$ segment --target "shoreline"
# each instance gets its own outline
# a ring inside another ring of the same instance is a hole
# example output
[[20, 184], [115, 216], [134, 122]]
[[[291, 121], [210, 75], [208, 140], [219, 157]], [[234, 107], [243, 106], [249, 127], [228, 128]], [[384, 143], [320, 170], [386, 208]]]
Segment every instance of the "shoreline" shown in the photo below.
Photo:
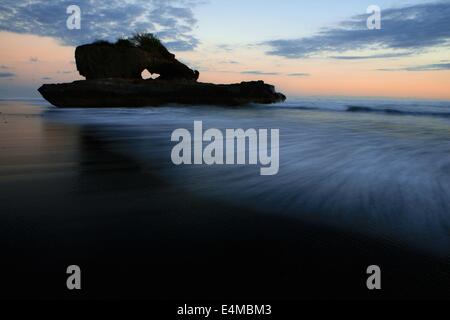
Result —
[[[73, 296], [65, 290], [65, 267], [75, 262], [80, 265], [84, 273], [84, 287], [79, 299], [102, 299], [135, 298], [166, 300], [178, 299], [233, 300], [292, 299], [361, 299], [448, 298], [450, 291], [450, 260], [436, 258], [399, 247], [392, 243], [385, 243], [323, 226], [312, 225], [289, 217], [279, 217], [195, 197], [152, 174], [152, 168], [142, 166], [131, 159], [111, 152], [98, 140], [91, 135], [93, 128], [61, 125], [49, 128], [53, 134], [66, 137], [45, 148], [51, 154], [57, 150], [65, 152], [40, 176], [27, 178], [10, 183], [2, 180], [2, 187], [9, 185], [0, 198], [6, 213], [1, 216], [1, 249], [5, 258], [0, 270], [9, 277], [3, 281], [2, 297], [14, 298], [69, 299]], [[365, 268], [375, 262], [381, 265], [383, 274], [381, 293], [369, 292], [365, 287]], [[65, 169], [58, 168], [58, 163], [73, 163]], [[24, 121], [36, 121], [30, 117]]]

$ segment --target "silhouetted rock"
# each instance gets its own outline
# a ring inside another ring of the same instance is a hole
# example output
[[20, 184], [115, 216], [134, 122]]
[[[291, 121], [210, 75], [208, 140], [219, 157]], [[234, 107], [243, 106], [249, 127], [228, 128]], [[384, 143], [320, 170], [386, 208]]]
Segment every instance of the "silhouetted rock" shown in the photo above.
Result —
[[[243, 82], [238, 84], [222, 85], [197, 82], [200, 73], [191, 69], [177, 60], [174, 55], [167, 50], [156, 37], [150, 34], [138, 34], [129, 39], [122, 39], [113, 44], [105, 41], [100, 41], [92, 44], [76, 47], [75, 56], [78, 72], [87, 79], [63, 84], [46, 84], [40, 87], [39, 91], [45, 99], [54, 105], [60, 107], [129, 107], [152, 106], [170, 103], [189, 104], [203, 104], [236, 105], [251, 103], [261, 103], [265, 104], [283, 101], [287, 98], [282, 94], [276, 92], [274, 87], [261, 81]], [[161, 75], [156, 79], [143, 80], [141, 75], [144, 70]]]
[[94, 79], [116, 78], [133, 79], [142, 79], [141, 73], [146, 70], [153, 74], [159, 74], [161, 79], [167, 80], [180, 79], [192, 80], [196, 81], [199, 76], [198, 71], [194, 71], [176, 59], [174, 55], [168, 52], [166, 54], [157, 50], [151, 52], [143, 50], [139, 48], [130, 46], [121, 46], [104, 42], [105, 43], [96, 43], [77, 47], [75, 53], [77, 68], [80, 74], [89, 80]]
[[55, 106], [62, 107], [130, 107], [153, 106], [172, 103], [199, 105], [203, 104], [228, 105], [239, 105], [251, 103], [257, 103], [266, 104], [283, 101], [287, 98], [283, 94], [275, 92], [274, 87], [261, 81], [243, 82], [239, 84], [220, 85], [187, 81], [143, 80], [111, 79], [100, 79], [96, 80], [86, 80], [63, 84], [45, 84], [39, 90], [43, 97]]

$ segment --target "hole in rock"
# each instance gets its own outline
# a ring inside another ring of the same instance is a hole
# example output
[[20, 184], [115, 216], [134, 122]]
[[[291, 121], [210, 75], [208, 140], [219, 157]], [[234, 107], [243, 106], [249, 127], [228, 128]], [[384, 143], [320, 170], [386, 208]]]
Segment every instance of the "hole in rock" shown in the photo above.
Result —
[[151, 74], [146, 68], [144, 71], [142, 71], [141, 75], [143, 80], [151, 79], [155, 79], [159, 77], [161, 75], [154, 73], [155, 74]]

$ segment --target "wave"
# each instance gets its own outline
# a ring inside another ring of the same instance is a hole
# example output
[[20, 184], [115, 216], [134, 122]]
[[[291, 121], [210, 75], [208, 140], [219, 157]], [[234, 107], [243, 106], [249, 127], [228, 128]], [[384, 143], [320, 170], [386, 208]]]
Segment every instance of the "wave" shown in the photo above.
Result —
[[[419, 248], [425, 248], [448, 255], [450, 244], [450, 136], [446, 119], [437, 117], [422, 119], [407, 117], [392, 117], [388, 120], [372, 113], [373, 108], [360, 104], [328, 103], [338, 111], [343, 111], [338, 118], [333, 112], [294, 110], [311, 104], [290, 102], [293, 109], [288, 112], [283, 105], [254, 107], [233, 108], [183, 107], [177, 106], [135, 109], [51, 109], [45, 115], [46, 120], [79, 124], [93, 136], [106, 142], [111, 151], [133, 158], [167, 182], [181, 186], [187, 192], [222, 203], [254, 209], [263, 214], [286, 215], [307, 221], [363, 233], [379, 238], [408, 243]], [[258, 166], [174, 166], [169, 158], [173, 144], [170, 139], [172, 131], [181, 127], [192, 131], [193, 122], [202, 119], [205, 128], [280, 128], [280, 170], [278, 175], [269, 177], [260, 176]], [[370, 112], [364, 122], [346, 112], [350, 105], [358, 112]], [[315, 103], [310, 106], [319, 107], [326, 104]]]
[[401, 110], [390, 108], [375, 108], [364, 106], [360, 106], [348, 105], [346, 111], [349, 112], [355, 112], [355, 113], [359, 112], [380, 113], [388, 114], [403, 115], [424, 116], [428, 116], [449, 117], [450, 119], [450, 113], [440, 112], [436, 112], [416, 111], [418, 112], [413, 111], [409, 111]]
[[260, 108], [271, 109], [278, 109], [306, 111], [340, 112], [357, 113], [369, 113], [383, 115], [398, 115], [421, 116], [450, 118], [450, 101], [431, 100], [391, 99], [335, 98], [306, 97], [299, 98], [291, 99], [283, 103], [279, 103], [268, 106], [260, 106]]

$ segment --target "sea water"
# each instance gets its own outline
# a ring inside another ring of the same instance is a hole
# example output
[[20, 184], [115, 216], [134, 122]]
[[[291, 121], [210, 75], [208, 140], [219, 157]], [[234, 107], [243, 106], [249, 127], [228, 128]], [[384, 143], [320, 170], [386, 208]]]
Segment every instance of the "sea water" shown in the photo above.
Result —
[[[40, 112], [40, 122], [74, 126], [85, 129], [109, 151], [126, 156], [143, 165], [164, 180], [198, 197], [242, 208], [250, 208], [267, 215], [286, 215], [312, 224], [325, 225], [347, 232], [359, 233], [378, 240], [396, 243], [446, 256], [450, 250], [450, 102], [414, 100], [327, 98], [291, 98], [286, 103], [271, 105], [254, 105], [232, 108], [213, 106], [189, 106], [169, 105], [160, 107], [101, 109], [59, 109], [48, 106], [45, 102], [28, 101], [20, 103]], [[170, 133], [179, 128], [192, 128], [195, 121], [202, 121], [205, 128], [279, 129], [279, 173], [273, 176], [261, 176], [256, 166], [238, 165], [219, 165], [175, 166], [171, 160], [171, 151], [174, 145]], [[8, 112], [3, 112], [2, 117], [8, 117]], [[3, 106], [11, 102], [2, 102]]]

